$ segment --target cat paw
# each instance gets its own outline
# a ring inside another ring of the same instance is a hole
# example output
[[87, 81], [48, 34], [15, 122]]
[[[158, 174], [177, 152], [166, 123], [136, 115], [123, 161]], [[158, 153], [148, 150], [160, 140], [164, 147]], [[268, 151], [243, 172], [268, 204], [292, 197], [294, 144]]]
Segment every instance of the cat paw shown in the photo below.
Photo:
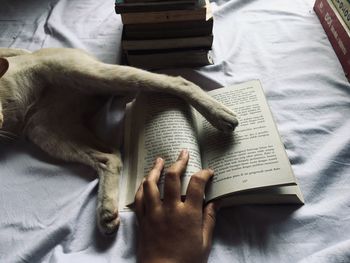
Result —
[[236, 114], [230, 109], [209, 96], [207, 96], [199, 100], [200, 102], [196, 108], [206, 119], [209, 123], [219, 130], [224, 132], [229, 133], [233, 132], [239, 123]]
[[177, 87], [180, 93], [188, 94], [189, 92], [188, 98], [190, 98], [188, 101], [216, 128], [226, 133], [230, 133], [236, 128], [238, 124], [238, 120], [236, 114], [231, 110], [224, 105], [220, 103], [204, 92], [201, 88], [181, 77], [176, 77], [173, 82]]
[[229, 133], [235, 130], [239, 123], [236, 114], [231, 110], [225, 106], [221, 104], [215, 103], [216, 104], [209, 108], [209, 113], [210, 114], [206, 115], [207, 119], [213, 126], [222, 131], [226, 133]]
[[110, 235], [115, 233], [118, 229], [120, 224], [120, 220], [117, 208], [113, 210], [111, 209], [101, 207], [98, 211], [98, 226], [101, 232], [106, 235]]

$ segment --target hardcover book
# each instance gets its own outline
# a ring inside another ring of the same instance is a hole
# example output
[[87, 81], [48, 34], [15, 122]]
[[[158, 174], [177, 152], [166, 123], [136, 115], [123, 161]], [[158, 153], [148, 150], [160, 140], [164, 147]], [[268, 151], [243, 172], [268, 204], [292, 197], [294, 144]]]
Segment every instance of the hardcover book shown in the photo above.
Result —
[[[181, 0], [116, 0], [116, 4], [117, 2], [132, 3], [148, 3], [161, 2], [178, 1], [183, 1]], [[195, 3], [198, 1], [196, 0], [186, 0], [186, 1]]]
[[171, 38], [177, 38], [202, 36], [211, 35], [213, 27], [213, 17], [211, 13], [209, 13], [204, 20], [194, 20], [171, 22], [154, 23], [136, 24], [130, 24], [124, 25], [123, 30], [124, 35], [125, 39], [132, 40], [150, 39]]
[[198, 67], [213, 64], [212, 56], [211, 55], [211, 51], [207, 49], [170, 49], [166, 50], [134, 50], [126, 51], [126, 57], [128, 65], [144, 69], [151, 70], [162, 69], [166, 68], [187, 67]]
[[347, 27], [342, 19], [338, 13], [335, 7], [330, 0], [316, 0], [314, 7], [314, 9], [327, 35], [329, 40], [332, 45], [335, 52], [342, 66], [346, 76], [350, 82], [350, 31]]
[[180, 38], [158, 39], [132, 40], [128, 40], [122, 37], [122, 46], [123, 50], [131, 51], [132, 50], [148, 50], [151, 52], [152, 50], [167, 49], [193, 48], [199, 48], [210, 49], [212, 45], [213, 39], [213, 35], [206, 35], [208, 36], [190, 37]]
[[117, 14], [125, 13], [144, 12], [164, 11], [175, 10], [190, 10], [202, 5], [204, 4], [203, 0], [198, 0], [200, 1], [196, 2], [189, 0], [168, 1], [160, 2], [150, 2], [130, 3], [126, 3], [122, 0], [117, 0], [115, 6], [115, 10]]
[[347, 26], [349, 29], [350, 27], [350, 0], [332, 0], [334, 5], [337, 9], [340, 15]]
[[123, 25], [132, 24], [157, 23], [181, 21], [198, 20], [205, 20], [210, 14], [210, 4], [208, 0], [206, 0], [204, 5], [198, 6], [196, 8], [192, 9], [177, 10], [146, 12], [122, 13], [121, 17]]

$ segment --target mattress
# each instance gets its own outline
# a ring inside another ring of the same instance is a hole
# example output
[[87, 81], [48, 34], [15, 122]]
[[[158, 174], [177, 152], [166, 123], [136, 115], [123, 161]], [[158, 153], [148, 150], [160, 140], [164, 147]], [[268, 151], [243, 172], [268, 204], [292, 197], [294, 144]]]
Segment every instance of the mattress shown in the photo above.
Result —
[[[207, 90], [255, 79], [260, 79], [293, 168], [305, 198], [305, 206], [241, 206], [222, 209], [218, 214], [209, 262], [350, 262], [350, 86], [345, 77], [340, 64], [313, 9], [314, 0], [248, 0], [212, 0], [211, 4], [214, 16], [213, 65], [195, 69], [164, 70], [164, 73], [181, 75]], [[96, 201], [98, 180], [93, 170], [79, 164], [65, 162], [53, 159], [24, 138], [12, 144], [0, 144], [0, 262], [136, 262], [136, 219], [132, 212], [121, 212], [122, 223], [117, 235], [106, 237], [99, 233], [96, 226]], [[106, 63], [120, 63], [120, 42], [122, 26], [120, 16], [114, 13], [114, 1], [78, 0], [35, 0], [21, 1], [1, 0], [0, 19], [0, 46], [7, 47], [25, 48], [33, 51], [44, 47], [71, 47], [84, 49]], [[123, 108], [119, 98], [111, 98], [101, 112], [99, 135], [106, 140], [120, 145], [122, 131]]]

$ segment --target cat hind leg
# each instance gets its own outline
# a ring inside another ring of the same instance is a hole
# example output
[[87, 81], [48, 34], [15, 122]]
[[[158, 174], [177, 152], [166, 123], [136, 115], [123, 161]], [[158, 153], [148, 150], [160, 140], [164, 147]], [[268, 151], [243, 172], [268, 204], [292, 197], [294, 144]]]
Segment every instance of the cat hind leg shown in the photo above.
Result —
[[101, 232], [105, 234], [111, 234], [117, 231], [120, 221], [118, 211], [118, 197], [119, 179], [122, 166], [121, 156], [119, 152], [109, 153], [105, 153], [95, 149], [90, 146], [91, 141], [96, 140], [90, 132], [86, 128], [80, 127], [70, 127], [69, 131], [74, 131], [75, 134], [79, 134], [79, 138], [67, 130], [63, 130], [58, 127], [54, 127], [42, 123], [38, 125], [29, 126], [27, 129], [27, 134], [30, 140], [51, 156], [65, 161], [82, 163], [91, 167], [96, 171], [99, 177], [99, 182], [97, 202], [97, 223]]
[[31, 52], [27, 50], [23, 49], [15, 48], [0, 48], [0, 57], [12, 57], [22, 55], [30, 54]]

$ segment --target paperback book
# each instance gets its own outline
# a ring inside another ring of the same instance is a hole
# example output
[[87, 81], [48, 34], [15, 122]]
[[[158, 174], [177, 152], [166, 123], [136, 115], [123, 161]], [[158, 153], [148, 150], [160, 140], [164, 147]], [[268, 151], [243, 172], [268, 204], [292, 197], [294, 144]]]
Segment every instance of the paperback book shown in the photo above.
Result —
[[[182, 179], [182, 194], [185, 195], [191, 175], [201, 169], [209, 167], [214, 170], [215, 175], [206, 192], [205, 197], [206, 202], [220, 199], [223, 206], [246, 204], [303, 204], [304, 200], [283, 145], [259, 81], [251, 81], [242, 84], [226, 87], [208, 92], [208, 94], [235, 111], [238, 115], [240, 124], [233, 133], [225, 134], [215, 129], [195, 110], [179, 98], [164, 94], [140, 94], [133, 103], [128, 105], [126, 113], [125, 144], [125, 156], [123, 176], [123, 185], [120, 197], [120, 207], [125, 207], [133, 203], [135, 193], [144, 176], [148, 174], [156, 158], [160, 156], [164, 158], [167, 166], [174, 162], [180, 150], [187, 149], [191, 155], [186, 172]], [[163, 175], [159, 183], [159, 188], [162, 193]]]

